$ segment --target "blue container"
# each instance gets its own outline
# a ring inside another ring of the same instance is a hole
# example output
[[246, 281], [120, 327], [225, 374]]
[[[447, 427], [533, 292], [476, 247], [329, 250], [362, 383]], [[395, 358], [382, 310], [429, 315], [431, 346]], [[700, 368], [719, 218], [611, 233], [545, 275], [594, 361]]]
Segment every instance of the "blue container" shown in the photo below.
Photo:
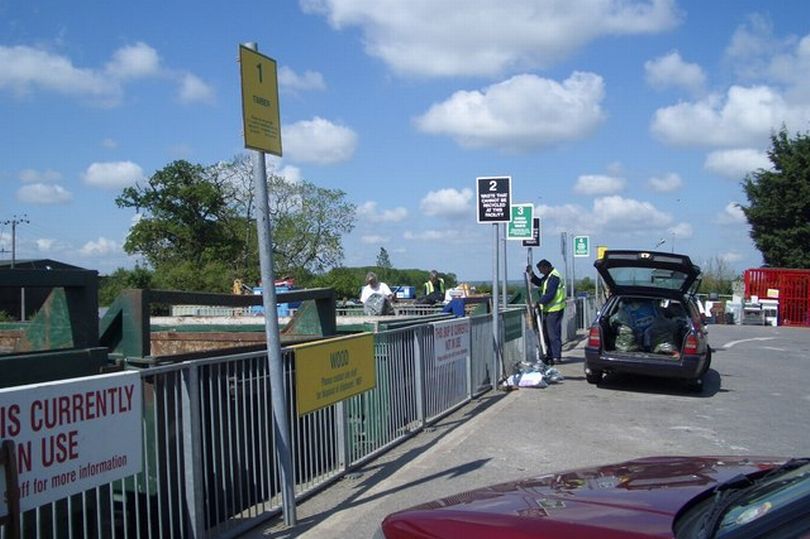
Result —
[[400, 286], [398, 287], [394, 287], [396, 297], [400, 299], [415, 299], [415, 287], [411, 286]]

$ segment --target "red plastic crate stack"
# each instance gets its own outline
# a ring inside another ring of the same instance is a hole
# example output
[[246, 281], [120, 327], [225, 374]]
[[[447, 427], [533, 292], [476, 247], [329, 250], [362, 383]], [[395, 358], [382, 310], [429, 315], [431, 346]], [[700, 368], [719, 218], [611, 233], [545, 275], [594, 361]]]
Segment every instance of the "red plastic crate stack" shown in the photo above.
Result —
[[786, 325], [810, 327], [810, 270], [797, 269], [767, 268], [747, 269], [744, 274], [745, 290], [746, 297], [757, 296], [764, 299], [768, 298], [768, 289], [778, 290], [779, 310], [779, 325]]

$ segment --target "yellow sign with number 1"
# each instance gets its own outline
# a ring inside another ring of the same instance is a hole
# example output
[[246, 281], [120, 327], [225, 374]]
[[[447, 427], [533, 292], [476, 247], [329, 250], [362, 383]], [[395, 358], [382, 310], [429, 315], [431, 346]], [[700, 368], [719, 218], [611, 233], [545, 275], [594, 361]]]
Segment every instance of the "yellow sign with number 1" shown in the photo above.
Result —
[[280, 116], [278, 93], [277, 68], [274, 60], [240, 44], [240, 53], [239, 57], [242, 89], [243, 123], [245, 147], [256, 150], [282, 156]]

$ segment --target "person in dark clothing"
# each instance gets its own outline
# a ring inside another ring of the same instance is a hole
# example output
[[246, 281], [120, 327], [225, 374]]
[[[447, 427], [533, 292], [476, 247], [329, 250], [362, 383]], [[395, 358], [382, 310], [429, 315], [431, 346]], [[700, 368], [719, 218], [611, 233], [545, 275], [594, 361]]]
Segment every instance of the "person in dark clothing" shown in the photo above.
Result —
[[428, 280], [424, 284], [422, 297], [416, 302], [419, 304], [427, 304], [432, 305], [443, 302], [446, 293], [444, 279], [440, 276], [436, 270], [432, 270], [429, 274]]
[[537, 306], [543, 314], [543, 326], [547, 355], [544, 361], [547, 365], [551, 365], [562, 362], [562, 322], [566, 300], [565, 291], [565, 283], [560, 274], [547, 259], [543, 259], [537, 263], [537, 268], [543, 278], [536, 277], [530, 265], [525, 269], [529, 275], [532, 283], [540, 288], [540, 295]]

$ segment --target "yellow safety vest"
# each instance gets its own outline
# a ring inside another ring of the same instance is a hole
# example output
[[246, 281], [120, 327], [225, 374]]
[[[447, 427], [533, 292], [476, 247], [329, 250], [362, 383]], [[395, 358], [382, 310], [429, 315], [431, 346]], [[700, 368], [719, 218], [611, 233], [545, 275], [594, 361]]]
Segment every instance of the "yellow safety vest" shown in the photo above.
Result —
[[548, 277], [555, 276], [560, 280], [554, 297], [548, 304], [543, 305], [543, 312], [548, 313], [562, 311], [565, 307], [566, 296], [565, 295], [565, 284], [563, 279], [559, 272], [555, 269], [552, 270], [543, 282], [541, 294], [545, 296], [548, 284]]
[[[434, 285], [432, 281], [428, 280], [424, 285], [425, 295], [428, 295], [434, 292]], [[444, 279], [442, 278], [438, 278], [438, 292], [445, 292]]]

